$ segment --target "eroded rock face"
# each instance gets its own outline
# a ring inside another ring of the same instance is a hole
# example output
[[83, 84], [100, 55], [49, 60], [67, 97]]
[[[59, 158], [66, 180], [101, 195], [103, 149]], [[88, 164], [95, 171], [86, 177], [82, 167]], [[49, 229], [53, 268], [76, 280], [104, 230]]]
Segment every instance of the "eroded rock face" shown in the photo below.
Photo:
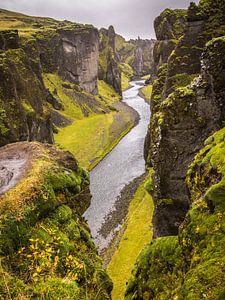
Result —
[[152, 76], [153, 69], [153, 65], [154, 61], [153, 56], [153, 51], [155, 44], [156, 41], [152, 39], [150, 40], [144, 40], [139, 38], [136, 40], [132, 40], [128, 41], [131, 42], [135, 46], [133, 63], [131, 61], [131, 65], [134, 70], [134, 76], [136, 76], [139, 78], [147, 74], [151, 74]]
[[[146, 150], [150, 150], [148, 158], [148, 165], [154, 166], [155, 174], [155, 190], [154, 197], [155, 207], [154, 224], [156, 237], [151, 244], [144, 248], [135, 265], [131, 279], [127, 286], [126, 299], [225, 299], [224, 278], [224, 270], [225, 264], [224, 253], [221, 249], [225, 239], [224, 229], [225, 195], [225, 130], [224, 126], [225, 92], [225, 20], [224, 13], [225, 1], [201, 0], [198, 8], [193, 2], [188, 11], [188, 22], [184, 37], [180, 39], [177, 47], [167, 63], [160, 67], [158, 71], [158, 78], [153, 85], [153, 99], [152, 103], [153, 113], [149, 134], [146, 140]], [[159, 91], [164, 89], [163, 94]]]
[[41, 64], [45, 72], [50, 73], [58, 72], [61, 77], [65, 80], [78, 85], [86, 91], [95, 95], [98, 93], [97, 83], [98, 71], [99, 41], [98, 31], [94, 27], [88, 28], [76, 28], [75, 26], [68, 29], [66, 28], [62, 28], [55, 31], [50, 31], [42, 32], [36, 35], [36, 38], [40, 51]]
[[[187, 14], [188, 21], [184, 31], [184, 35], [179, 41], [175, 49], [170, 56], [166, 64], [162, 65], [158, 71], [158, 77], [153, 86], [153, 99], [151, 106], [153, 114], [147, 139], [145, 149], [148, 165], [153, 167], [155, 171], [155, 183], [154, 200], [155, 204], [154, 223], [155, 236], [176, 235], [189, 207], [189, 196], [185, 182], [185, 178], [188, 167], [197, 152], [202, 148], [204, 140], [220, 128], [224, 117], [224, 80], [219, 74], [223, 74], [224, 58], [222, 57], [224, 52], [222, 40], [215, 42], [203, 53], [204, 47], [211, 35], [218, 34], [218, 26], [222, 26], [223, 22], [221, 17], [221, 23], [216, 23], [216, 29], [212, 27], [213, 13], [208, 20], [204, 13], [200, 14], [195, 6], [191, 5]], [[165, 36], [171, 38], [171, 31], [165, 30]], [[156, 35], [162, 37], [161, 30]], [[164, 28], [161, 24], [160, 28]]]
[[98, 71], [99, 40], [98, 33], [97, 29], [93, 29], [69, 30], [61, 29], [59, 33], [62, 40], [62, 55], [59, 62], [59, 73], [63, 79], [73, 83], [78, 84], [85, 90], [95, 95], [98, 93], [97, 81]]
[[19, 42], [18, 32], [13, 31], [11, 36], [10, 32], [6, 31], [0, 33], [4, 40], [4, 43], [0, 55], [0, 59], [1, 63], [0, 68], [0, 104], [1, 108], [0, 113], [0, 145], [21, 140], [36, 140], [38, 141], [52, 143], [53, 139], [52, 127], [49, 113], [45, 110], [46, 100], [46, 91], [41, 78], [41, 66], [38, 58], [34, 64], [22, 47]]
[[[154, 63], [154, 68], [153, 72], [155, 76], [158, 68], [163, 64], [166, 63], [169, 57], [172, 52], [176, 47], [179, 38], [183, 35], [186, 24], [187, 10], [176, 9], [176, 10], [167, 9], [162, 12], [160, 16], [155, 19], [154, 24], [157, 40], [153, 51]], [[153, 78], [154, 80], [154, 75]]]
[[20, 47], [20, 43], [19, 39], [18, 32], [17, 30], [5, 30], [0, 32], [0, 50], [4, 50], [3, 51], [10, 49], [16, 49]]
[[98, 76], [100, 80], [103, 80], [113, 87], [116, 91], [118, 93], [122, 96], [121, 79], [121, 72], [119, 66], [119, 59], [116, 50], [115, 45], [115, 41], [116, 35], [113, 26], [110, 26], [108, 30], [104, 28], [100, 29], [100, 52], [99, 63]]
[[[36, 140], [42, 142], [53, 143], [53, 129], [51, 117], [52, 113], [48, 103], [56, 110], [63, 110], [63, 106], [58, 97], [45, 88], [43, 77], [43, 72], [48, 73], [56, 73], [65, 81], [69, 84], [71, 83], [77, 86], [77, 90], [84, 90], [94, 95], [98, 94], [97, 78], [98, 74], [99, 38], [98, 31], [92, 26], [77, 25], [69, 22], [64, 23], [55, 21], [54, 29], [47, 29], [41, 30], [36, 33], [20, 38], [17, 30], [6, 30], [0, 32], [0, 104], [1, 108], [0, 117], [0, 145], [20, 141], [31, 141]], [[112, 82], [117, 81], [117, 74], [111, 72], [110, 79]]]

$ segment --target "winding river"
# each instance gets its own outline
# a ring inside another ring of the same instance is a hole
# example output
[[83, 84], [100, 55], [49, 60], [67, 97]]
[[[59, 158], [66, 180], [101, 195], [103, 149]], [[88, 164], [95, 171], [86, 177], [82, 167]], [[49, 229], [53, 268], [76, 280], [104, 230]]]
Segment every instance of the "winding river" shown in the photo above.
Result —
[[108, 246], [109, 243], [113, 236], [112, 232], [107, 238], [103, 237], [99, 231], [107, 218], [114, 209], [115, 211], [115, 204], [123, 188], [135, 179], [145, 173], [145, 163], [143, 154], [144, 144], [144, 140], [146, 135], [150, 117], [150, 111], [149, 106], [138, 94], [139, 90], [143, 85], [144, 81], [135, 81], [131, 83], [132, 87], [123, 93], [123, 99], [122, 101], [137, 111], [140, 117], [138, 125], [131, 130], [118, 144], [90, 173], [90, 179], [91, 183], [90, 187], [92, 196], [91, 205], [85, 213], [84, 216], [88, 223], [94, 240], [100, 251], [101, 250]]

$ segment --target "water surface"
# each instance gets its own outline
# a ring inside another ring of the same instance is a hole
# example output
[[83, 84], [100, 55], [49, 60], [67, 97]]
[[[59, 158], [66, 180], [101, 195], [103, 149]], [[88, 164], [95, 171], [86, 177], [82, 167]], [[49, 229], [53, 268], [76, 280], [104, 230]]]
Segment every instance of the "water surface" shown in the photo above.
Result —
[[143, 154], [144, 150], [144, 140], [146, 135], [150, 117], [150, 111], [149, 106], [142, 98], [138, 96], [138, 92], [141, 86], [144, 82], [142, 81], [130, 82], [133, 87], [123, 93], [123, 100], [121, 100], [137, 111], [140, 117], [140, 120], [137, 126], [130, 131], [119, 143], [90, 173], [90, 187], [92, 196], [91, 205], [85, 213], [84, 215], [88, 223], [94, 240], [99, 249], [101, 250], [107, 246], [112, 236], [112, 233], [106, 240], [99, 232], [99, 231], [107, 217], [115, 208], [115, 203], [124, 187], [136, 178], [142, 175], [145, 171], [145, 163]]

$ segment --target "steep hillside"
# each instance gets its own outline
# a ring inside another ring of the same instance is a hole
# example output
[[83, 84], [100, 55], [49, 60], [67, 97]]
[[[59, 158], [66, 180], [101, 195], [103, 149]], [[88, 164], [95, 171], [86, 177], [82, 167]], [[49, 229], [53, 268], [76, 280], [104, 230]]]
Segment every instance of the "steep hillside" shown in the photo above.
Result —
[[[88, 228], [81, 216], [90, 204], [89, 179], [88, 174], [78, 166], [77, 162], [70, 153], [56, 150], [52, 147], [36, 143], [21, 142], [2, 147], [0, 151], [1, 167], [1, 181], [0, 192], [5, 194], [1, 196], [0, 207], [0, 226], [1, 230], [0, 245], [1, 262], [0, 267], [0, 299], [87, 299], [87, 294], [89, 299], [110, 299], [112, 284], [109, 278], [103, 269], [102, 264], [94, 244], [91, 239]], [[10, 184], [10, 191], [5, 190]]]
[[[155, 240], [140, 255], [127, 289], [126, 299], [224, 299], [224, 252], [221, 247], [224, 239], [223, 225], [224, 221], [223, 200], [225, 196], [223, 185], [223, 175], [224, 163], [223, 159], [224, 135], [224, 100], [224, 72], [225, 68], [224, 51], [225, 20], [224, 16], [225, 2], [221, 1], [202, 0], [198, 6], [192, 2], [186, 14], [187, 22], [183, 29], [184, 35], [176, 34], [180, 37], [174, 50], [158, 69], [157, 74], [158, 78], [153, 85], [153, 100], [150, 105], [153, 114], [145, 146], [147, 165], [154, 167], [154, 177], [153, 196], [155, 207], [153, 222]], [[155, 21], [157, 37], [160, 31], [166, 34], [168, 27], [163, 25], [167, 20], [161, 17], [169, 10], [167, 10]], [[182, 28], [183, 20], [178, 18], [177, 28]]]
[[[17, 30], [0, 31], [0, 104], [1, 108], [0, 129], [0, 145], [20, 140], [35, 140], [52, 143], [53, 141], [52, 124], [50, 118], [50, 114], [47, 108], [47, 99], [48, 95], [41, 78], [41, 67], [39, 61], [34, 65], [27, 55], [25, 51], [22, 47], [20, 41]], [[35, 47], [32, 51], [36, 51]]]
[[[133, 111], [117, 103], [121, 98], [121, 79], [119, 67], [113, 48], [115, 35], [113, 27], [104, 36], [100, 33], [101, 41], [97, 29], [90, 25], [77, 24], [67, 21], [58, 21], [48, 18], [42, 18], [26, 16], [22, 14], [0, 10], [0, 57], [1, 61], [0, 70], [1, 77], [0, 88], [1, 113], [0, 140], [0, 145], [23, 140], [53, 143], [55, 138], [58, 145], [73, 152], [79, 159], [84, 167], [88, 168], [95, 165], [135, 123], [136, 116]], [[100, 71], [103, 60], [107, 61], [107, 71], [102, 77]], [[73, 132], [83, 135], [82, 139], [75, 135], [72, 141], [68, 140]], [[97, 133], [93, 143], [93, 128]], [[99, 43], [100, 45], [100, 60], [99, 57]], [[79, 154], [82, 148], [83, 155]], [[87, 152], [83, 151], [86, 146]]]

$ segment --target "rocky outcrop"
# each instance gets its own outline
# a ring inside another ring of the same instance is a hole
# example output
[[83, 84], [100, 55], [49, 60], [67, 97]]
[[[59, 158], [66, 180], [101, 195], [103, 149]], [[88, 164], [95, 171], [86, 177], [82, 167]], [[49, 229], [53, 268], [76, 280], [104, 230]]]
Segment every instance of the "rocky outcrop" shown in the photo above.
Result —
[[44, 71], [48, 73], [58, 72], [62, 79], [78, 85], [86, 91], [95, 95], [98, 93], [97, 83], [98, 73], [98, 58], [99, 38], [97, 29], [91, 27], [77, 28], [71, 25], [70, 27], [61, 28], [55, 31], [41, 32], [36, 36], [40, 52], [41, 61]]
[[[22, 29], [18, 30], [2, 30], [0, 33], [0, 58], [1, 62], [0, 67], [0, 104], [1, 108], [0, 119], [0, 145], [25, 140], [31, 141], [36, 140], [42, 142], [53, 143], [53, 128], [51, 116], [54, 116], [53, 121], [57, 119], [56, 117], [61, 115], [54, 110], [63, 110], [64, 108], [62, 99], [58, 95], [56, 90], [51, 90], [44, 79], [49, 73], [54, 74], [62, 86], [69, 95], [64, 97], [70, 97], [76, 101], [81, 109], [84, 116], [88, 116], [90, 110], [99, 113], [107, 111], [106, 107], [94, 98], [98, 91], [98, 75], [99, 37], [98, 30], [90, 25], [82, 25], [66, 21], [60, 22], [52, 19], [40, 18], [35, 18], [7, 11], [0, 10], [3, 20], [9, 24], [12, 20], [20, 22], [26, 30], [26, 34], [20, 34]], [[67, 124], [71, 122], [62, 117], [63, 121], [56, 122], [54, 125], [61, 123]], [[111, 80], [115, 80], [113, 72]], [[83, 98], [83, 102], [79, 99]]]
[[146, 39], [141, 39], [140, 36], [137, 40], [132, 39], [128, 41], [127, 41], [121, 36], [117, 35], [116, 38], [116, 46], [118, 55], [121, 63], [123, 64], [127, 64], [131, 66], [134, 72], [133, 76], [139, 78], [143, 76], [151, 74], [152, 76], [153, 68], [154, 64], [153, 53], [154, 46], [156, 41], [153, 39], [150, 40]]
[[0, 145], [21, 140], [36, 140], [38, 141], [52, 143], [53, 141], [52, 127], [49, 113], [46, 108], [46, 91], [41, 78], [40, 63], [38, 58], [35, 65], [33, 64], [20, 44], [20, 42], [17, 31], [0, 31], [0, 38], [1, 42], [0, 51], [0, 104], [1, 108], [0, 115]]
[[[197, 6], [191, 5], [188, 12], [188, 22], [184, 31], [184, 36], [180, 39], [176, 48], [170, 56], [167, 64], [164, 64], [158, 71], [158, 78], [155, 82], [153, 88], [153, 100], [151, 104], [153, 115], [151, 122], [148, 138], [146, 140], [146, 153], [148, 156], [148, 164], [153, 166], [155, 173], [155, 184], [154, 199], [155, 203], [154, 224], [155, 236], [173, 235], [177, 234], [178, 228], [184, 218], [189, 206], [189, 197], [185, 183], [185, 177], [188, 167], [194, 156], [201, 148], [205, 139], [222, 126], [222, 117], [224, 108], [224, 104], [222, 100], [218, 100], [217, 96], [221, 93], [215, 90], [214, 84], [217, 80], [212, 73], [208, 72], [208, 64], [204, 58], [201, 69], [201, 56], [205, 43], [207, 42], [206, 37], [207, 20], [204, 15], [194, 14], [193, 10], [198, 10]], [[198, 77], [200, 70], [202, 74]], [[196, 77], [197, 79], [190, 83]]]
[[186, 25], [186, 20], [187, 14], [186, 10], [175, 9], [177, 10], [166, 9], [166, 10], [162, 12], [160, 16], [155, 19], [154, 24], [156, 35], [157, 40], [155, 44], [153, 52], [154, 62], [154, 66], [152, 71], [153, 75], [154, 80], [158, 69], [162, 64], [166, 63], [170, 55], [177, 45], [179, 38], [184, 34], [184, 30]]
[[155, 44], [156, 41], [154, 39], [148, 40], [144, 40], [139, 38], [136, 40], [130, 40], [129, 42], [135, 45], [134, 56], [133, 61], [129, 62], [134, 71], [134, 76], [135, 76], [139, 78], [148, 74], [152, 75], [154, 59], [153, 58], [153, 51]]
[[116, 40], [115, 42], [116, 35], [113, 26], [109, 26], [108, 30], [104, 28], [100, 29], [100, 46], [99, 67], [98, 76], [100, 80], [103, 80], [110, 85], [116, 90], [116, 92], [122, 95], [121, 78], [121, 72], [119, 66], [119, 61], [115, 45]]
[[[103, 268], [95, 246], [91, 239], [89, 231], [82, 215], [90, 203], [89, 178], [87, 173], [79, 167], [76, 161], [70, 153], [59, 151], [50, 146], [46, 146], [36, 143], [21, 142], [2, 147], [0, 151], [0, 164], [12, 174], [12, 179], [8, 178], [7, 172], [0, 172], [1, 192], [3, 184], [11, 188], [1, 196], [0, 207], [0, 221], [1, 231], [0, 242], [1, 262], [0, 283], [1, 297], [19, 299], [23, 298], [66, 299], [85, 299], [87, 294], [90, 299], [110, 299], [110, 293], [112, 289], [112, 283]], [[21, 160], [24, 164], [21, 169]]]
[[148, 137], [146, 141], [146, 150], [148, 166], [152, 166], [155, 172], [153, 193], [155, 206], [154, 221], [155, 240], [143, 250], [138, 259], [126, 292], [126, 299], [223, 299], [225, 295], [223, 280], [224, 276], [224, 252], [220, 250], [225, 238], [224, 231], [224, 200], [225, 196], [224, 179], [224, 141], [225, 77], [223, 76], [225, 68], [225, 19], [223, 14], [225, 7], [221, 1], [202, 0], [197, 7], [193, 2], [187, 12], [187, 25], [184, 36], [180, 39], [178, 45], [169, 58], [167, 63], [161, 66], [158, 71], [158, 78], [153, 85], [153, 99], [152, 106], [153, 114]]
[[225, 257], [221, 247], [224, 243], [225, 237], [223, 229], [225, 225], [224, 210], [225, 212], [224, 201], [225, 194], [224, 179], [225, 130], [223, 128], [205, 141], [205, 145], [197, 155], [189, 167], [186, 178], [187, 187], [191, 206], [186, 217], [179, 230], [178, 236], [168, 236], [155, 239], [152, 244], [145, 247], [139, 256], [126, 292], [126, 299], [217, 299], [224, 299], [225, 294], [224, 283], [224, 269], [225, 265], [224, 261]]

